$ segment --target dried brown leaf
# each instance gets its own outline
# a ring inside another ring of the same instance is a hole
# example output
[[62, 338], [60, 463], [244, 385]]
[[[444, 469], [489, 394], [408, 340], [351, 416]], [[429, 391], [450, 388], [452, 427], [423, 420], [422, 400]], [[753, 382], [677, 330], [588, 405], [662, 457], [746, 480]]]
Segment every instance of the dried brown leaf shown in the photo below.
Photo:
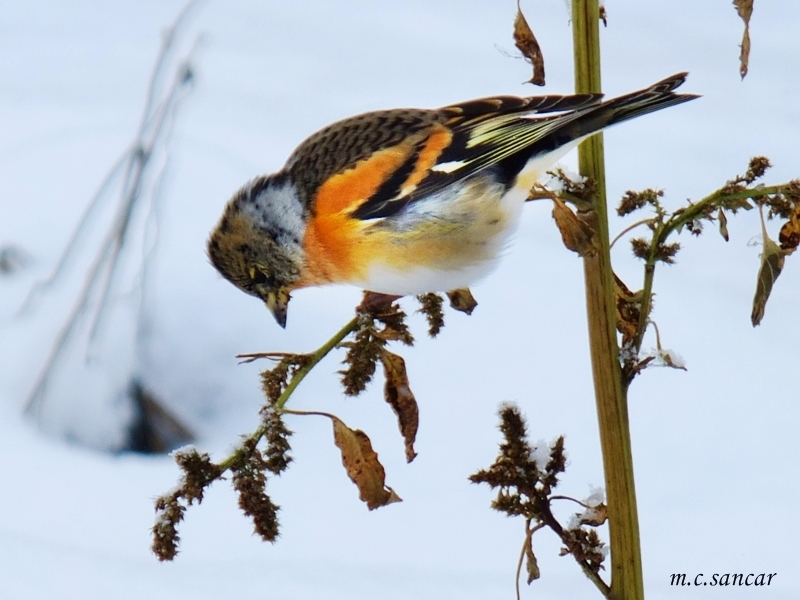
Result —
[[385, 485], [385, 471], [378, 459], [377, 453], [373, 450], [369, 438], [363, 431], [350, 429], [338, 418], [331, 416], [334, 433], [334, 442], [341, 452], [343, 464], [350, 478], [358, 487], [360, 499], [365, 502], [370, 510], [401, 500], [393, 490]]
[[636, 336], [639, 324], [640, 316], [639, 302], [635, 294], [631, 292], [620, 278], [614, 273], [616, 305], [616, 325], [617, 329], [622, 336], [622, 348], [626, 347]]
[[529, 586], [534, 580], [539, 579], [541, 575], [537, 560], [532, 547], [532, 537], [529, 537], [525, 547], [526, 567], [527, 577], [526, 581]]
[[588, 525], [598, 527], [604, 524], [608, 518], [608, 512], [607, 505], [603, 503], [600, 503], [595, 506], [593, 506], [580, 515], [580, 525]]
[[391, 303], [386, 309], [372, 314], [375, 320], [383, 325], [382, 331], [374, 331], [374, 335], [382, 339], [394, 341], [399, 341], [406, 345], [411, 346], [415, 342], [405, 321], [406, 315], [397, 304]]
[[781, 228], [778, 239], [780, 243], [780, 247], [786, 255], [793, 253], [797, 248], [800, 243], [800, 204], [798, 204], [790, 218]]
[[447, 292], [447, 294], [450, 304], [453, 309], [470, 315], [478, 304], [467, 287]]
[[733, 0], [733, 3], [736, 8], [738, 14], [744, 23], [744, 30], [741, 44], [740, 59], [740, 73], [742, 80], [747, 74], [748, 70], [751, 45], [749, 30], [749, 24], [753, 9], [754, 0]]
[[419, 420], [419, 412], [416, 400], [410, 388], [404, 359], [400, 356], [384, 349], [381, 359], [383, 363], [386, 380], [384, 392], [386, 401], [392, 408], [397, 416], [399, 428], [405, 442], [406, 461], [410, 463], [417, 455], [413, 446], [418, 428]]
[[594, 232], [590, 226], [579, 218], [564, 202], [557, 198], [553, 198], [554, 204], [552, 215], [561, 234], [562, 239], [565, 246], [582, 257], [589, 257], [593, 256], [597, 253], [597, 249], [594, 243]]
[[407, 332], [397, 330], [390, 327], [386, 327], [381, 330], [376, 330], [372, 333], [374, 337], [387, 342], [392, 341], [404, 341], [408, 339], [408, 335]]
[[721, 207], [718, 213], [719, 230], [721, 235], [726, 242], [730, 241], [729, 240], [729, 234], [727, 226], [727, 218], [723, 210]]
[[759, 325], [764, 315], [766, 303], [771, 293], [774, 284], [781, 272], [784, 265], [786, 255], [779, 245], [770, 238], [767, 234], [762, 211], [761, 215], [763, 244], [763, 251], [761, 257], [761, 265], [758, 272], [756, 292], [753, 301], [753, 306], [751, 314], [751, 322], [754, 327]]
[[531, 29], [520, 8], [518, 2], [518, 11], [514, 23], [514, 30], [513, 34], [515, 45], [523, 55], [533, 66], [533, 73], [532, 78], [527, 82], [540, 86], [545, 86], [545, 71], [543, 55], [540, 47]]
[[678, 354], [671, 350], [667, 349], [659, 349], [657, 358], [659, 358], [663, 366], [681, 370], [688, 371], [682, 358]]
[[357, 307], [356, 311], [374, 315], [383, 312], [391, 310], [391, 306], [400, 296], [367, 291], [365, 291], [363, 295], [361, 304]]

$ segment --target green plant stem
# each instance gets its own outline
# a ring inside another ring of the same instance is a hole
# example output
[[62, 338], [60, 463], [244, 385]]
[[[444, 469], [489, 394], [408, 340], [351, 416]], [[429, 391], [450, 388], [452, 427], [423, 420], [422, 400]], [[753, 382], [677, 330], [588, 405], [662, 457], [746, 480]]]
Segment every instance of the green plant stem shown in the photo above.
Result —
[[[617, 340], [613, 272], [611, 267], [605, 182], [603, 143], [602, 135], [594, 135], [579, 146], [579, 173], [596, 183], [594, 210], [590, 213], [599, 248], [595, 257], [584, 257], [584, 263], [590, 348], [608, 502], [610, 546], [611, 550], [611, 584], [605, 596], [614, 600], [643, 600], [644, 596], [638, 521], [627, 404], [627, 400], [623, 389]], [[599, 0], [573, 0], [572, 8], [576, 93], [596, 93], [601, 91], [599, 35]]]
[[683, 210], [675, 212], [661, 227], [656, 228], [651, 245], [651, 255], [656, 252], [658, 247], [664, 243], [669, 235], [678, 230], [688, 223], [698, 218], [709, 208], [724, 208], [725, 204], [733, 200], [750, 199], [756, 199], [782, 193], [789, 187], [786, 185], [779, 185], [775, 186], [745, 189], [727, 193], [723, 187]]
[[684, 226], [701, 216], [710, 208], [724, 207], [726, 203], [734, 200], [749, 199], [756, 199], [782, 193], [790, 187], [786, 184], [773, 186], [743, 189], [733, 192], [726, 192], [724, 188], [719, 189], [683, 210], [676, 212], [662, 224], [655, 228], [650, 245], [648, 255], [645, 261], [645, 269], [641, 297], [639, 322], [637, 326], [637, 331], [632, 345], [637, 355], [641, 350], [643, 340], [647, 327], [652, 306], [652, 293], [654, 276], [659, 247], [665, 243], [670, 235], [678, 231]]
[[[307, 361], [294, 375], [274, 405], [275, 410], [281, 411], [299, 384], [323, 358], [335, 348], [351, 333], [358, 327], [360, 316], [356, 316], [331, 337], [328, 341], [313, 353], [307, 356]], [[222, 473], [238, 465], [248, 457], [243, 443], [228, 457], [218, 464]], [[263, 436], [266, 430], [262, 424], [247, 439], [257, 444]]]
[[282, 409], [298, 385], [315, 366], [331, 351], [335, 348], [351, 333], [358, 327], [359, 317], [357, 316], [352, 319], [335, 334], [322, 346], [310, 356], [308, 362], [301, 368], [296, 373], [276, 402], [274, 407], [278, 410]]

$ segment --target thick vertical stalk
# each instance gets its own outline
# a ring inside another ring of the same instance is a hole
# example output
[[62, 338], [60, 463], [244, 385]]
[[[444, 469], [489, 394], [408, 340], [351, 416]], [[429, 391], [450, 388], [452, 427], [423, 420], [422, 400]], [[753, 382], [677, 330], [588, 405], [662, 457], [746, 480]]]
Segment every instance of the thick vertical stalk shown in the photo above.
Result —
[[[591, 213], [599, 247], [598, 255], [584, 259], [584, 266], [589, 334], [593, 375], [603, 457], [608, 507], [611, 554], [611, 599], [616, 600], [643, 600], [644, 596], [638, 523], [627, 402], [621, 381], [618, 346], [616, 337], [613, 277], [610, 256], [602, 133], [583, 141], [579, 148], [579, 164], [580, 174], [596, 182], [595, 211]], [[601, 92], [598, 0], [572, 0], [572, 15], [575, 61], [576, 93]]]

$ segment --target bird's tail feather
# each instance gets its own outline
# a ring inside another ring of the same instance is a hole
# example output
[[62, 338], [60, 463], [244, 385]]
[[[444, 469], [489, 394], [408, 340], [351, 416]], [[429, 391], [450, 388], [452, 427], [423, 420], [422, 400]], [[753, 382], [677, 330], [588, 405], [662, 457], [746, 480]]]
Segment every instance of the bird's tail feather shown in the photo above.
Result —
[[686, 81], [687, 73], [678, 73], [657, 83], [645, 89], [605, 101], [588, 110], [567, 127], [570, 139], [580, 138], [615, 124], [646, 114], [689, 101], [699, 96], [691, 94], [677, 94], [673, 91]]

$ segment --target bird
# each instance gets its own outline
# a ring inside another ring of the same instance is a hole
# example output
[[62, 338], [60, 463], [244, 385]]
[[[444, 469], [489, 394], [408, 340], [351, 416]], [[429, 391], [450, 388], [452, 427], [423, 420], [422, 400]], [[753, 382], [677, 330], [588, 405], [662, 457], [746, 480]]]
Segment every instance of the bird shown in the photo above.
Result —
[[397, 109], [369, 112], [333, 123], [304, 140], [278, 172], [253, 178], [232, 195], [208, 241], [207, 252], [213, 266], [239, 289], [262, 300], [280, 326], [285, 328], [291, 292], [305, 287], [347, 283], [371, 292], [399, 296], [448, 291], [467, 287], [487, 275], [497, 265], [517, 225], [531, 186], [580, 141], [609, 126], [694, 99], [696, 95], [674, 93], [688, 75], [680, 72], [642, 90], [605, 101], [601, 93], [526, 97], [500, 96], [472, 100], [435, 109]]

